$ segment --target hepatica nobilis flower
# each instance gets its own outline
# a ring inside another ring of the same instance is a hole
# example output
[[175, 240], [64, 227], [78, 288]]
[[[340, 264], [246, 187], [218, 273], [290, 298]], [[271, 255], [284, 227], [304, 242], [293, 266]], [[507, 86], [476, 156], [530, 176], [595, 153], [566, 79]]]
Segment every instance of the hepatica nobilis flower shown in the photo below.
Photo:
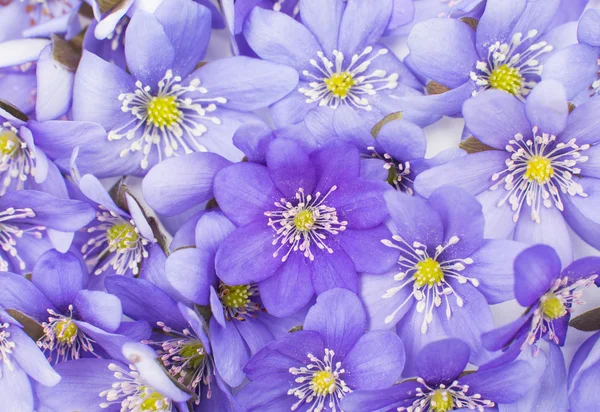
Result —
[[483, 345], [490, 350], [503, 350], [503, 355], [494, 362], [509, 361], [518, 356], [519, 352], [528, 346], [534, 345], [543, 338], [560, 346], [564, 345], [571, 313], [577, 304], [582, 304], [581, 298], [585, 289], [594, 285], [600, 275], [600, 257], [587, 257], [575, 261], [561, 271], [561, 263], [559, 257], [551, 247], [544, 245], [536, 245], [527, 249], [518, 255], [514, 263], [515, 294], [517, 302], [528, 309], [519, 319], [493, 331], [485, 333], [482, 337]]
[[457, 339], [443, 339], [425, 346], [417, 355], [417, 364], [416, 379], [406, 380], [399, 384], [380, 390], [361, 390], [350, 394], [342, 400], [341, 405], [344, 412], [370, 412], [387, 411], [410, 412], [446, 412], [455, 410], [464, 411], [498, 411], [498, 404], [511, 404], [525, 395], [537, 382], [538, 376], [534, 373], [534, 369], [528, 362], [520, 360], [491, 369], [463, 374], [470, 358], [468, 345]]
[[[269, 105], [289, 92], [297, 84], [297, 73], [283, 66], [245, 57], [234, 57], [211, 62], [196, 69], [207, 49], [211, 30], [211, 15], [209, 9], [190, 0], [170, 0], [162, 3], [153, 14], [140, 10], [136, 11], [128, 25], [125, 38], [125, 56], [130, 74], [85, 50], [75, 78], [73, 97], [73, 116], [75, 120], [85, 120], [100, 123], [109, 134], [98, 139], [90, 147], [74, 140], [73, 145], [81, 145], [80, 158], [82, 171], [94, 173], [98, 177], [132, 174], [143, 175], [153, 165], [168, 157], [202, 151], [212, 151], [234, 160], [239, 160], [243, 155], [230, 144], [233, 133], [240, 124], [253, 115], [243, 113]], [[183, 20], [174, 17], [172, 10], [179, 10]]]
[[423, 345], [442, 336], [459, 337], [471, 346], [472, 362], [477, 364], [487, 359], [488, 355], [480, 346], [480, 334], [492, 328], [493, 324], [488, 304], [502, 302], [513, 298], [513, 280], [511, 262], [524, 246], [512, 241], [486, 240], [483, 235], [484, 220], [480, 205], [475, 198], [459, 188], [447, 187], [435, 191], [427, 201], [421, 198], [394, 191], [386, 191], [385, 198], [394, 226], [393, 235], [379, 240], [387, 247], [399, 253], [398, 264], [384, 275], [364, 275], [361, 279], [361, 294], [370, 316], [370, 328], [375, 329], [391, 328], [398, 323], [398, 332], [402, 340], [407, 342], [407, 352], [411, 355], [407, 361], [407, 371], [413, 371], [414, 357]]
[[579, 348], [575, 354], [571, 363], [568, 375], [569, 404], [573, 411], [578, 411], [593, 410], [600, 400], [597, 388], [597, 383], [599, 378], [600, 364], [598, 360], [600, 332], [596, 332], [585, 341]]
[[269, 344], [249, 361], [245, 370], [251, 382], [238, 393], [237, 399], [249, 412], [266, 410], [289, 411], [341, 411], [340, 403], [345, 396], [357, 389], [382, 389], [390, 386], [400, 377], [405, 359], [402, 342], [394, 333], [387, 331], [377, 331], [365, 332], [367, 325], [367, 317], [361, 302], [355, 294], [347, 290], [336, 288], [321, 294], [316, 303], [308, 312], [302, 331], [295, 332]]
[[315, 293], [319, 294], [334, 287], [342, 287], [356, 292], [358, 285], [357, 272], [368, 271], [380, 272], [390, 268], [397, 256], [396, 252], [380, 244], [377, 240], [390, 234], [383, 224], [388, 215], [383, 202], [383, 192], [388, 186], [384, 183], [360, 178], [360, 159], [358, 150], [349, 144], [333, 144], [308, 154], [295, 142], [285, 139], [277, 139], [269, 145], [267, 153], [267, 166], [247, 163], [241, 163], [222, 168], [215, 177], [214, 190], [215, 197], [223, 213], [238, 227], [220, 246], [216, 256], [216, 270], [219, 277], [229, 286], [257, 283], [262, 300], [268, 312], [276, 316], [286, 316], [306, 305]]
[[18, 311], [37, 323], [40, 334], [37, 343], [49, 360], [55, 363], [82, 357], [101, 356], [96, 353], [99, 347], [109, 351], [113, 346], [114, 333], [120, 327], [122, 316], [121, 304], [117, 298], [105, 292], [87, 290], [89, 276], [81, 261], [70, 252], [63, 254], [52, 249], [41, 256], [33, 269], [31, 281], [21, 276], [8, 272], [0, 274], [3, 286], [0, 296], [0, 306]]
[[386, 114], [400, 110], [393, 104], [396, 95], [419, 94], [415, 89], [421, 85], [398, 58], [379, 42], [392, 15], [393, 0], [384, 0], [370, 3], [356, 0], [337, 0], [325, 2], [318, 0], [302, 0], [299, 4], [302, 24], [285, 14], [257, 7], [251, 12], [245, 24], [244, 35], [251, 48], [263, 59], [283, 64], [296, 70], [301, 78], [298, 88], [272, 107], [272, 114], [275, 122], [279, 127], [301, 122], [309, 110], [319, 106], [327, 106], [334, 109], [343, 105], [348, 105], [375, 122]]
[[569, 226], [587, 242], [596, 247], [600, 245], [600, 224], [596, 210], [599, 203], [600, 187], [598, 114], [600, 99], [592, 99], [570, 113], [564, 89], [556, 81], [544, 81], [534, 89], [524, 105], [508, 94], [501, 91], [488, 91], [467, 102], [464, 107], [466, 126], [480, 141], [489, 146], [489, 150], [473, 154], [426, 171], [416, 179], [416, 191], [426, 197], [434, 190], [446, 184], [462, 187], [477, 197], [482, 204], [486, 221], [485, 236], [496, 238], [510, 237], [528, 244], [545, 243], [554, 247], [564, 264], [572, 259], [572, 248], [567, 227]]

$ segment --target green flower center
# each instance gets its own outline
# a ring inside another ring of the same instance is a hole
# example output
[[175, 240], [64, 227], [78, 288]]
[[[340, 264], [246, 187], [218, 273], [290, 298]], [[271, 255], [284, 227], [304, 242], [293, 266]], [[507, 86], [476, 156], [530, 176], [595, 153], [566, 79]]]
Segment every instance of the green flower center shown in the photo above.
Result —
[[186, 345], [182, 348], [179, 355], [183, 358], [189, 359], [188, 369], [193, 370], [199, 368], [204, 360], [205, 356], [203, 349], [203, 345], [199, 342], [195, 341]]
[[64, 344], [70, 344], [76, 336], [78, 332], [78, 329], [74, 322], [70, 319], [65, 319], [56, 323], [54, 327], [54, 331], [57, 341]]
[[341, 98], [345, 98], [352, 87], [355, 83], [353, 77], [350, 72], [338, 72], [333, 74], [330, 78], [324, 79], [326, 85], [328, 90], [335, 96]]
[[547, 183], [551, 180], [555, 173], [552, 164], [551, 160], [546, 157], [542, 156], [534, 155], [527, 163], [527, 168], [525, 173], [524, 178], [532, 182], [535, 181], [541, 185]]
[[541, 303], [543, 313], [546, 317], [552, 320], [558, 319], [566, 314], [566, 308], [563, 302], [559, 298], [552, 294], [553, 295], [548, 295], [546, 299]]
[[312, 210], [303, 210], [296, 214], [294, 218], [294, 223], [297, 229], [303, 232], [310, 231], [315, 221]]
[[5, 130], [0, 133], [0, 152], [3, 156], [14, 157], [18, 151], [20, 147], [20, 141], [16, 134], [9, 130]]
[[150, 412], [163, 411], [166, 403], [164, 396], [157, 392], [152, 392], [150, 395], [146, 396], [144, 401], [141, 403], [140, 407], [141, 411], [152, 411]]
[[222, 292], [221, 300], [222, 304], [230, 308], [237, 309], [244, 308], [248, 303], [250, 295], [251, 297], [250, 289], [250, 285], [241, 285], [235, 286], [223, 285], [221, 294]]
[[179, 109], [175, 96], [158, 96], [156, 97], [152, 97], [149, 102], [147, 108], [148, 117], [147, 121], [159, 128], [170, 127], [177, 123], [183, 113]]
[[489, 82], [492, 88], [502, 90], [514, 95], [518, 95], [524, 82], [524, 80], [518, 69], [505, 64], [494, 69], [489, 78]]
[[415, 283], [418, 287], [422, 287], [426, 285], [433, 286], [441, 282], [444, 278], [444, 274], [439, 263], [435, 260], [431, 258], [428, 258], [424, 260], [417, 263], [416, 266], [417, 270], [414, 275]]
[[453, 409], [453, 401], [452, 397], [448, 391], [442, 390], [436, 390], [431, 397], [431, 406], [430, 408], [431, 412], [445, 412], [449, 411]]
[[128, 249], [132, 247], [138, 242], [139, 236], [136, 231], [134, 226], [129, 223], [121, 223], [123, 224], [118, 224], [111, 227], [107, 230], [107, 235], [110, 245], [116, 245], [117, 249], [122, 250]]
[[321, 396], [331, 394], [336, 390], [336, 379], [332, 372], [326, 370], [322, 370], [314, 373], [310, 383], [310, 387], [316, 396]]

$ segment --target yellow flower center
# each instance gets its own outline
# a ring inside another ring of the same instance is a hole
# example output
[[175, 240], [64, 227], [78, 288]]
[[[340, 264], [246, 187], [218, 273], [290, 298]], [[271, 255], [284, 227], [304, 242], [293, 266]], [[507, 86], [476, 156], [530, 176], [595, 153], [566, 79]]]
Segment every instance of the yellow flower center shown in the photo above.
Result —
[[310, 386], [315, 395], [320, 396], [331, 394], [335, 392], [336, 386], [336, 379], [334, 375], [330, 371], [322, 370], [314, 373], [311, 381]]
[[4, 156], [14, 157], [20, 147], [20, 143], [19, 139], [15, 133], [9, 130], [5, 130], [0, 133], [0, 153]]
[[66, 319], [64, 320], [58, 321], [54, 327], [54, 331], [57, 341], [64, 344], [70, 344], [76, 336], [78, 332], [78, 329], [74, 322], [70, 319]]
[[203, 361], [205, 356], [204, 351], [200, 352], [203, 348], [203, 345], [199, 342], [194, 342], [186, 345], [181, 349], [180, 354], [181, 358], [189, 358], [188, 369], [194, 370], [200, 367]]
[[509, 66], [505, 64], [494, 69], [489, 78], [489, 82], [492, 88], [502, 90], [515, 95], [519, 94], [521, 88], [524, 82], [523, 78], [518, 69]]
[[445, 412], [449, 411], [453, 409], [453, 400], [451, 395], [447, 391], [441, 390], [436, 390], [431, 398], [431, 409], [430, 407], [431, 412]]
[[178, 107], [175, 96], [158, 96], [152, 98], [148, 104], [147, 110], [148, 116], [148, 122], [152, 123], [155, 126], [160, 128], [173, 126], [180, 118], [182, 114]]
[[303, 232], [311, 230], [312, 226], [315, 222], [312, 210], [303, 210], [297, 214], [294, 218], [294, 223], [296, 227], [299, 231], [303, 231]]
[[558, 319], [563, 316], [567, 313], [564, 303], [560, 299], [554, 295], [550, 295], [541, 303], [543, 313], [546, 317], [552, 320]]
[[444, 274], [439, 263], [432, 258], [428, 258], [422, 261], [421, 261], [416, 264], [417, 271], [414, 275], [415, 280], [415, 284], [419, 287], [423, 287], [425, 285], [433, 286], [441, 282], [444, 278]]
[[111, 227], [107, 230], [107, 236], [110, 243], [115, 245], [120, 250], [128, 249], [134, 246], [138, 240], [139, 236], [136, 231], [134, 226], [129, 223], [121, 223], [123, 224], [118, 224]]
[[524, 177], [532, 182], [535, 181], [540, 185], [549, 182], [554, 175], [554, 169], [552, 166], [551, 160], [545, 157], [536, 155], [531, 158], [527, 163], [527, 168]]
[[341, 98], [345, 98], [352, 87], [355, 83], [352, 75], [348, 72], [338, 72], [333, 74], [330, 78], [324, 79], [324, 81], [329, 91], [335, 96]]
[[141, 402], [140, 409], [143, 411], [150, 411], [152, 412], [165, 410], [166, 402], [164, 396], [157, 392], [152, 392], [149, 396], [148, 395], [142, 403]]
[[222, 304], [230, 308], [238, 309], [242, 308], [246, 306], [251, 295], [249, 291], [251, 286], [247, 285], [241, 285], [235, 286], [223, 285], [222, 291], [222, 295], [221, 300]]

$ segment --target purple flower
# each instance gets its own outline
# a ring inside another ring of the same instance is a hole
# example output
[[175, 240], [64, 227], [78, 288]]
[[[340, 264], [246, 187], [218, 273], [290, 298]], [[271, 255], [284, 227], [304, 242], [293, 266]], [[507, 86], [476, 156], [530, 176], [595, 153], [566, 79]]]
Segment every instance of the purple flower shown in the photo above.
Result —
[[211, 344], [207, 333], [208, 329], [202, 317], [189, 307], [193, 304], [171, 285], [165, 273], [166, 256], [157, 251], [145, 263], [139, 278], [133, 278], [118, 276], [108, 276], [104, 282], [107, 290], [121, 300], [124, 314], [133, 319], [144, 321], [155, 327], [155, 332], [150, 339], [144, 338], [143, 342], [156, 348], [158, 358], [171, 376], [195, 395], [194, 401], [197, 412], [214, 411], [231, 412], [235, 402], [232, 397], [230, 388], [226, 385], [215, 367]]
[[187, 408], [185, 403], [191, 396], [177, 387], [167, 375], [156, 359], [157, 354], [150, 348], [138, 343], [128, 343], [122, 346], [122, 352], [114, 360], [102, 359], [84, 359], [66, 362], [56, 366], [56, 370], [62, 377], [61, 382], [52, 389], [37, 385], [36, 392], [39, 403], [45, 410], [68, 410], [116, 412], [123, 411], [148, 411], [173, 412]]
[[238, 393], [237, 398], [248, 412], [268, 410], [298, 410], [307, 411], [340, 410], [340, 401], [352, 391], [363, 389], [381, 389], [391, 386], [400, 376], [405, 360], [402, 342], [394, 333], [383, 331], [365, 332], [368, 318], [360, 301], [351, 291], [337, 288], [321, 294], [316, 303], [308, 312], [302, 331], [292, 333], [268, 345], [248, 362], [245, 370], [251, 382]]
[[0, 270], [13, 272], [22, 274], [30, 272], [38, 258], [46, 251], [54, 247], [62, 251], [68, 250], [75, 231], [79, 230], [93, 219], [93, 208], [84, 202], [58, 198], [46, 193], [34, 190], [10, 191], [0, 197]]
[[[144, 175], [147, 169], [165, 158], [201, 151], [217, 152], [231, 159], [241, 159], [241, 153], [229, 144], [232, 134], [241, 123], [255, 116], [245, 113], [265, 106], [281, 98], [295, 86], [298, 77], [294, 71], [281, 66], [243, 57], [224, 59], [209, 63], [195, 70], [205, 54], [210, 35], [211, 24], [210, 10], [189, 0], [169, 0], [161, 3], [153, 15], [139, 9], [128, 24], [125, 40], [125, 54], [130, 74], [85, 50], [75, 78], [73, 97], [73, 119], [97, 122], [108, 131], [108, 135], [82, 141], [78, 135], [64, 145], [67, 154], [77, 145], [81, 146], [80, 156], [82, 172], [92, 173], [98, 177], [115, 176], [126, 174]], [[180, 10], [185, 19], [173, 18], [173, 9]]]
[[600, 273], [600, 257], [589, 257], [577, 260], [561, 271], [561, 262], [556, 252], [548, 246], [537, 245], [527, 249], [518, 255], [514, 263], [515, 289], [515, 296], [520, 305], [527, 308], [525, 314], [518, 319], [502, 327], [484, 334], [482, 340], [483, 346], [492, 351], [503, 350], [502, 356], [492, 362], [495, 363], [513, 360], [525, 347], [535, 345], [542, 337], [560, 346], [564, 345], [571, 313], [574, 309], [574, 305], [583, 303], [580, 299], [585, 289], [593, 285]]
[[[195, 223], [192, 244], [196, 247], [177, 250], [168, 257], [165, 265], [167, 278], [175, 290], [195, 304], [203, 306], [210, 306], [213, 315], [209, 323], [209, 328], [216, 367], [225, 382], [233, 387], [239, 386], [245, 378], [243, 369], [250, 357], [263, 348], [266, 344], [283, 335], [296, 326], [301, 325], [305, 312], [301, 311], [292, 317], [279, 319], [267, 313], [263, 306], [258, 288], [255, 284], [232, 286], [226, 284], [219, 280], [215, 271], [215, 257], [219, 244], [235, 230], [235, 226], [218, 210], [208, 210], [197, 219], [193, 219]], [[183, 234], [179, 237], [180, 241], [187, 236]]]
[[[369, 124], [373, 124], [389, 113], [402, 110], [396, 102], [397, 96], [420, 95], [421, 84], [396, 56], [379, 42], [392, 15], [393, 0], [383, 0], [375, 2], [333, 0], [324, 2], [320, 0], [302, 0], [299, 4], [302, 23], [285, 14], [257, 7], [253, 9], [245, 23], [244, 36], [255, 53], [263, 59], [286, 65], [296, 70], [300, 78], [299, 87], [271, 107], [271, 113], [276, 126], [283, 127], [296, 124], [302, 121], [310, 110], [319, 106], [327, 106], [333, 109], [346, 105], [360, 112]], [[410, 107], [406, 107], [405, 115], [408, 120], [431, 121], [428, 113], [413, 112]]]
[[17, 321], [4, 310], [0, 308], [0, 368], [2, 372], [0, 376], [0, 393], [4, 400], [3, 407], [9, 410], [34, 410], [33, 394], [28, 376], [42, 385], [50, 387], [54, 386], [62, 379], [51, 367], [40, 350], [23, 329], [23, 325]]
[[350, 145], [330, 145], [309, 155], [295, 142], [285, 139], [275, 139], [267, 150], [267, 167], [257, 164], [241, 163], [225, 167], [216, 174], [214, 185], [215, 198], [224, 214], [238, 227], [220, 246], [216, 258], [216, 272], [227, 285], [245, 285], [257, 283], [263, 303], [269, 313], [280, 317], [290, 315], [307, 304], [313, 296], [335, 287], [341, 287], [354, 291], [358, 288], [357, 272], [369, 271], [380, 273], [388, 269], [396, 259], [396, 253], [377, 242], [389, 233], [383, 224], [388, 215], [382, 200], [387, 184], [360, 178], [360, 160], [358, 150]]
[[534, 89], [524, 105], [512, 96], [501, 91], [487, 91], [468, 101], [464, 107], [465, 126], [490, 149], [446, 163], [424, 172], [416, 180], [415, 186], [418, 193], [427, 197], [437, 188], [448, 184], [461, 187], [477, 197], [482, 204], [486, 221], [485, 236], [492, 238], [511, 238], [529, 244], [543, 243], [554, 247], [565, 264], [572, 260], [572, 247], [568, 230], [568, 226], [594, 247], [600, 247], [600, 226], [595, 211], [600, 203], [600, 173], [597, 164], [600, 138], [597, 113], [600, 105], [600, 99], [592, 99], [570, 112], [564, 88], [556, 81], [545, 81]]
[[[577, 36], [579, 42], [588, 45], [596, 50], [596, 54], [600, 59], [600, 11], [595, 9], [588, 9], [581, 17], [578, 27]], [[600, 94], [600, 68], [596, 67], [597, 72], [595, 77], [593, 83], [585, 85], [585, 89], [581, 93], [583, 96], [578, 97], [577, 101], [582, 100], [584, 101], [591, 96], [592, 97]], [[558, 71], [558, 64], [556, 68]]]
[[[494, 89], [503, 90], [523, 101], [542, 78], [557, 80], [565, 85], [569, 97], [576, 95], [582, 87], [587, 86], [597, 70], [597, 56], [591, 47], [584, 45], [575, 45], [552, 61], [555, 48], [545, 38], [559, 6], [559, 0], [548, 0], [531, 2], [524, 0], [487, 0], [484, 14], [479, 21], [476, 30], [462, 21], [453, 19], [433, 19], [417, 24], [411, 32], [408, 39], [410, 54], [406, 60], [424, 76], [448, 88], [448, 92], [419, 99], [411, 98], [404, 99], [407, 103], [412, 104], [415, 110], [429, 110], [439, 114], [458, 115], [464, 101], [483, 90]], [[563, 70], [572, 61], [578, 61], [577, 70]]]
[[[40, 335], [36, 343], [45, 353], [49, 359], [55, 363], [82, 357], [101, 356], [119, 351], [130, 332], [131, 325], [121, 325], [122, 315], [121, 305], [118, 298], [105, 292], [86, 290], [90, 278], [81, 261], [73, 253], [62, 254], [54, 250], [50, 250], [41, 256], [32, 271], [31, 281], [21, 276], [8, 272], [0, 273], [3, 287], [0, 293], [0, 303], [4, 308], [19, 311], [36, 323]], [[142, 331], [148, 332], [147, 326], [139, 325]]]
[[472, 358], [470, 363], [479, 364], [489, 359], [489, 354], [481, 348], [480, 334], [494, 327], [489, 305], [513, 299], [512, 261], [525, 246], [513, 241], [485, 239], [483, 233], [484, 221], [481, 207], [475, 198], [459, 188], [447, 187], [436, 190], [428, 200], [389, 190], [384, 196], [393, 222], [393, 236], [379, 239], [386, 247], [397, 252], [397, 265], [384, 275], [364, 275], [361, 279], [361, 296], [369, 313], [371, 329], [387, 329], [397, 324], [398, 334], [406, 345], [408, 357], [406, 371], [412, 374], [415, 369], [416, 355], [424, 345], [441, 337], [454, 337], [462, 339], [469, 345]]
[[539, 380], [531, 365], [525, 361], [517, 361], [492, 369], [462, 374], [470, 359], [469, 346], [458, 339], [445, 339], [427, 345], [417, 354], [417, 379], [405, 381], [397, 385], [379, 390], [365, 391], [357, 391], [346, 396], [341, 405], [344, 411], [353, 412], [389, 411], [394, 410], [402, 412], [437, 412], [453, 410], [461, 410], [496, 411], [498, 404], [511, 404], [525, 395]]
[[597, 387], [597, 383], [600, 378], [600, 364], [598, 360], [598, 355], [600, 348], [599, 340], [600, 338], [600, 331], [591, 336], [580, 346], [572, 360], [569, 371], [568, 376], [569, 403], [572, 411], [577, 412], [591, 410], [597, 406], [600, 399]]

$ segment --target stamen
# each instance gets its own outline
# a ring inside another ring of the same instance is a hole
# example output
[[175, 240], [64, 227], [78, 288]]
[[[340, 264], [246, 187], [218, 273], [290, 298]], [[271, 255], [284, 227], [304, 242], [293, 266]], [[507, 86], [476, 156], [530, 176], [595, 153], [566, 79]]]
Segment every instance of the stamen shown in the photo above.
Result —
[[218, 296], [223, 306], [225, 318], [230, 321], [232, 320], [245, 321], [247, 317], [255, 317], [258, 315], [256, 312], [263, 310], [259, 302], [255, 301], [258, 295], [258, 288], [255, 284], [247, 285], [229, 286], [220, 281]]
[[479, 286], [479, 281], [474, 278], [466, 277], [460, 273], [469, 265], [474, 262], [471, 258], [440, 261], [440, 257], [443, 252], [459, 242], [459, 238], [455, 236], [451, 238], [446, 245], [440, 245], [436, 247], [434, 256], [430, 256], [426, 246], [416, 241], [411, 245], [400, 236], [394, 235], [392, 240], [385, 239], [381, 241], [386, 246], [397, 249], [401, 252], [398, 262], [400, 271], [394, 277], [395, 281], [403, 282], [399, 286], [395, 286], [386, 290], [381, 298], [388, 299], [394, 296], [400, 291], [412, 284], [412, 292], [392, 313], [385, 318], [385, 323], [391, 323], [396, 315], [403, 307], [414, 299], [416, 303], [416, 309], [418, 313], [425, 312], [421, 328], [421, 333], [425, 334], [433, 320], [434, 309], [441, 306], [444, 299], [446, 308], [446, 316], [450, 320], [452, 312], [449, 300], [449, 295], [454, 295], [457, 306], [463, 307], [463, 300], [447, 280], [453, 279], [460, 284], [470, 283], [475, 287]]
[[420, 376], [416, 381], [423, 387], [417, 387], [414, 402], [409, 407], [397, 407], [397, 412], [422, 412], [426, 411], [433, 412], [445, 412], [456, 409], [463, 409], [476, 410], [482, 412], [487, 408], [493, 408], [496, 404], [489, 400], [482, 399], [481, 395], [476, 393], [471, 395], [467, 394], [470, 389], [468, 385], [461, 385], [457, 380], [447, 387], [443, 383], [437, 387], [430, 387]]
[[16, 346], [16, 344], [10, 340], [11, 333], [7, 330], [11, 325], [5, 322], [6, 323], [0, 324], [0, 359], [8, 369], [8, 370], [12, 371], [14, 370], [14, 366], [11, 361], [11, 356], [10, 356], [13, 352], [13, 350]]
[[223, 97], [209, 98], [197, 97], [209, 92], [203, 87], [198, 79], [193, 79], [186, 85], [181, 84], [182, 80], [181, 76], [174, 76], [171, 70], [168, 70], [163, 78], [158, 84], [158, 91], [154, 95], [150, 86], [145, 86], [139, 81], [135, 82], [137, 88], [134, 92], [121, 94], [118, 99], [122, 102], [122, 112], [131, 113], [133, 118], [126, 124], [110, 131], [108, 135], [109, 141], [125, 138], [133, 142], [128, 148], [123, 150], [119, 156], [123, 157], [137, 151], [142, 151], [143, 155], [141, 166], [145, 170], [149, 164], [148, 159], [151, 151], [156, 147], [159, 163], [165, 157], [171, 157], [177, 155], [180, 148], [187, 154], [197, 151], [206, 152], [206, 147], [199, 143], [198, 138], [204, 135], [208, 130], [207, 124], [221, 124], [220, 118], [208, 115], [217, 110], [217, 104], [223, 104], [228, 101]]
[[320, 249], [333, 253], [332, 249], [325, 243], [328, 234], [335, 235], [346, 229], [348, 222], [344, 221], [340, 222], [335, 208], [326, 205], [325, 201], [332, 192], [338, 189], [334, 185], [323, 197], [319, 191], [314, 195], [306, 195], [301, 187], [295, 195], [295, 205], [283, 198], [274, 205], [281, 210], [264, 213], [269, 219], [268, 225], [274, 229], [277, 235], [273, 241], [272, 245], [280, 245], [272, 256], [277, 257], [282, 249], [287, 250], [281, 261], [286, 261], [291, 253], [300, 250], [311, 262], [315, 258], [310, 246], [315, 245]]
[[307, 97], [306, 103], [313, 103], [318, 102], [320, 106], [327, 106], [335, 108], [343, 104], [368, 111], [373, 110], [366, 96], [375, 96], [379, 90], [394, 89], [398, 86], [399, 73], [388, 74], [385, 70], [376, 69], [367, 73], [373, 61], [379, 57], [388, 54], [388, 49], [380, 49], [373, 53], [373, 47], [369, 46], [361, 53], [353, 55], [349, 62], [345, 65], [343, 53], [337, 50], [333, 51], [335, 62], [328, 59], [321, 50], [317, 52], [320, 63], [313, 59], [309, 60], [313, 69], [303, 71], [302, 75], [314, 80], [308, 84], [309, 88], [301, 88], [297, 90]]
[[[28, 208], [16, 209], [12, 207], [0, 212], [0, 247], [12, 257], [16, 260], [20, 270], [26, 269], [26, 264], [20, 256], [16, 247], [17, 243], [17, 239], [21, 238], [25, 235], [32, 236], [37, 239], [41, 239], [46, 229], [44, 226], [37, 226], [25, 225], [25, 229], [15, 224], [4, 223], [15, 219], [19, 220], [36, 217], [36, 214], [32, 209]], [[9, 263], [0, 258], [0, 271], [7, 271]]]
[[0, 188], [0, 196], [5, 194], [8, 188], [13, 185], [15, 190], [23, 190], [25, 183], [29, 177], [35, 177], [36, 163], [35, 151], [30, 148], [25, 141], [21, 139], [16, 128], [8, 122], [4, 122], [0, 128], [0, 176], [2, 176], [2, 185]]
[[372, 152], [370, 157], [380, 159], [385, 162], [383, 166], [388, 172], [387, 182], [397, 190], [404, 192], [410, 195], [414, 195], [413, 186], [414, 181], [411, 175], [411, 166], [409, 161], [403, 163], [394, 159], [390, 154], [386, 153], [381, 155], [376, 151], [374, 146], [370, 146], [366, 149], [371, 152]]

